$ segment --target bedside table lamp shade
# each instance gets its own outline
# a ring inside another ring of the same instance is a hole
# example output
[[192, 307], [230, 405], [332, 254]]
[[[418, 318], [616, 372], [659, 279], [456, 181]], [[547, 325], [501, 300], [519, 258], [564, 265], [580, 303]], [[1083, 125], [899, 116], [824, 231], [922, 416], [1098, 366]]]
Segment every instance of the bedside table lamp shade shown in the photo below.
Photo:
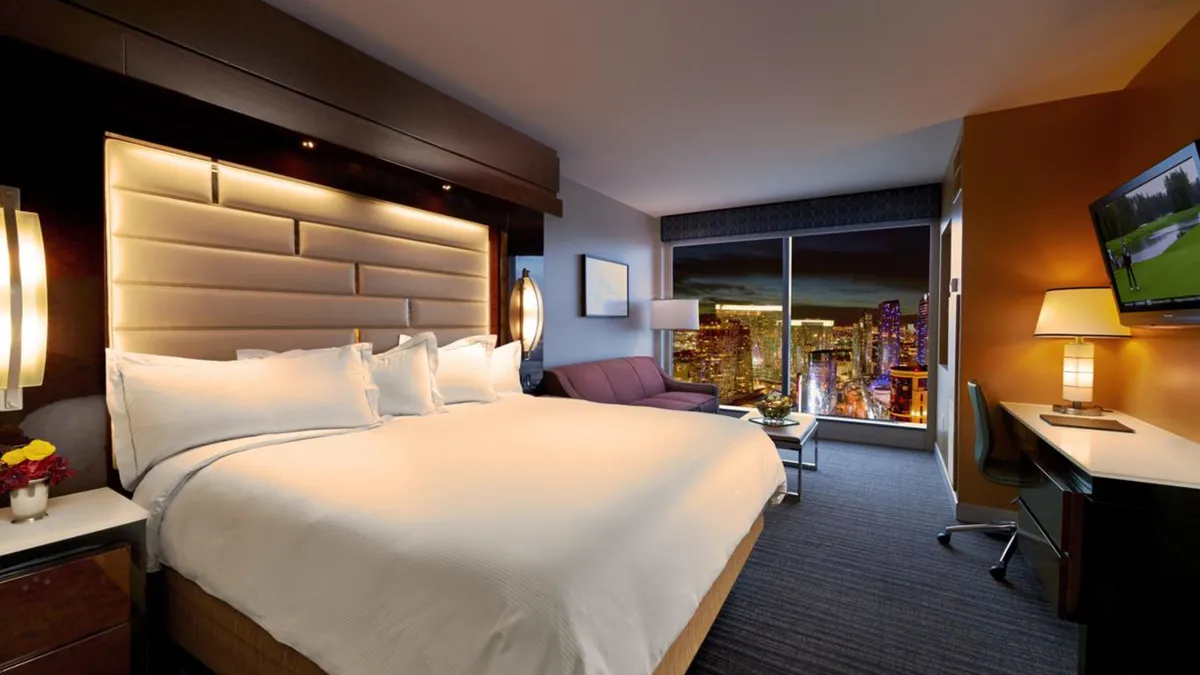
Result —
[[1062, 397], [1073, 404], [1069, 408], [1056, 406], [1056, 411], [1077, 414], [1099, 414], [1098, 409], [1083, 406], [1092, 401], [1095, 369], [1094, 362], [1094, 345], [1084, 342], [1084, 338], [1123, 338], [1131, 336], [1130, 328], [1121, 325], [1112, 292], [1108, 287], [1053, 289], [1046, 291], [1034, 333], [1035, 337], [1070, 338], [1074, 341], [1064, 346]]
[[651, 328], [658, 330], [699, 330], [699, 322], [698, 299], [661, 299], [651, 301]]
[[521, 276], [513, 287], [509, 304], [509, 325], [512, 339], [520, 341], [523, 357], [527, 360], [540, 341], [544, 326], [543, 300], [537, 284], [532, 278], [528, 269], [524, 269]]
[[0, 204], [3, 210], [4, 235], [0, 240], [0, 319], [0, 388], [4, 389], [3, 410], [16, 410], [22, 407], [21, 388], [42, 385], [46, 354], [47, 326], [47, 284], [45, 255], [39, 218], [36, 214], [20, 211], [20, 193], [16, 188], [0, 187]]

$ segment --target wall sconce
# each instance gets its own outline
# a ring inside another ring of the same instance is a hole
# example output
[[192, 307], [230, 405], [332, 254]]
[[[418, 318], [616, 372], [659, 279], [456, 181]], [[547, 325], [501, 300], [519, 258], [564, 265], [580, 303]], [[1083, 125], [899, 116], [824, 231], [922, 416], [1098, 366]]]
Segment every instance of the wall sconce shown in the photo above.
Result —
[[39, 219], [36, 214], [20, 211], [20, 193], [18, 189], [0, 186], [0, 206], [3, 212], [4, 235], [0, 255], [0, 386], [4, 389], [2, 410], [17, 410], [22, 408], [22, 388], [42, 385], [46, 355], [47, 329], [47, 282], [44, 247]]
[[527, 359], [540, 341], [544, 325], [544, 308], [541, 293], [536, 283], [531, 277], [528, 269], [524, 269], [521, 276], [514, 286], [510, 296], [509, 309], [510, 332], [513, 339], [521, 342], [523, 358]]

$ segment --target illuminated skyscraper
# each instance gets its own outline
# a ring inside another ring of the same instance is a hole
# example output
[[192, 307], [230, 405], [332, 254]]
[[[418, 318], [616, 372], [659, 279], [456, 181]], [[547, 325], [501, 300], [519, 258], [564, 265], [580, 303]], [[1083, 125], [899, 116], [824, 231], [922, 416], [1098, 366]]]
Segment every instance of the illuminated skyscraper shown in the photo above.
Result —
[[923, 369], [895, 368], [890, 371], [890, 397], [888, 409], [889, 417], [897, 421], [922, 424], [926, 423], [927, 407], [927, 372]]
[[685, 381], [711, 382], [717, 385], [721, 403], [735, 403], [754, 395], [756, 390], [753, 372], [751, 332], [749, 327], [736, 320], [727, 319], [723, 320], [712, 314], [706, 314], [701, 317], [700, 330], [692, 333], [676, 332], [675, 345], [674, 376]]
[[864, 310], [859, 320], [855, 322], [852, 349], [854, 363], [853, 370], [855, 378], [872, 378], [875, 374], [874, 341], [874, 321], [873, 314], [868, 310]]
[[890, 375], [891, 370], [900, 362], [900, 304], [898, 300], [889, 300], [879, 303], [880, 320], [878, 333], [879, 347], [879, 358], [878, 371], [880, 378], [885, 381]]
[[[749, 339], [748, 350], [751, 355], [754, 383], [750, 390], [773, 388], [780, 388], [782, 381], [782, 305], [747, 305], [717, 304], [715, 308], [716, 318], [723, 323], [735, 322], [749, 329]], [[737, 358], [742, 358], [739, 351]]]
[[929, 295], [926, 293], [920, 302], [918, 308], [918, 316], [916, 326], [916, 361], [924, 369], [928, 366], [928, 329], [929, 307]]
[[837, 401], [837, 363], [835, 350], [814, 350], [809, 353], [809, 358], [803, 393], [804, 399], [802, 410], [811, 414], [828, 415], [834, 412]]

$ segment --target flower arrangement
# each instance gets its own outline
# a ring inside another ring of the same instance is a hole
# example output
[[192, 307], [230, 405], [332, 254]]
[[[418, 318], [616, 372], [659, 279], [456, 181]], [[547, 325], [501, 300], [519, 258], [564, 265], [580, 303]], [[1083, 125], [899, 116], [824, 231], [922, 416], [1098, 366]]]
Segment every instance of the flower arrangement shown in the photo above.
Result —
[[793, 399], [778, 392], [772, 392], [757, 403], [756, 408], [766, 421], [777, 421], [786, 419], [792, 410], [794, 403]]
[[50, 486], [55, 486], [75, 474], [69, 467], [68, 460], [56, 454], [56, 447], [45, 440], [34, 440], [26, 445], [9, 450], [0, 455], [0, 492], [7, 492], [24, 488], [32, 482], [47, 479]]

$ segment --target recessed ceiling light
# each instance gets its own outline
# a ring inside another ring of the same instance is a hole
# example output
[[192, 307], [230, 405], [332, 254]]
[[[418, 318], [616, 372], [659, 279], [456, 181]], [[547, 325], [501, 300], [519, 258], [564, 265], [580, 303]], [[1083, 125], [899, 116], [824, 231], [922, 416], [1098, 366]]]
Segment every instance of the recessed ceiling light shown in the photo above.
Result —
[[452, 190], [452, 185], [448, 184], [442, 184], [441, 189], [444, 191], [448, 192]]
[[315, 149], [316, 145], [315, 141], [307, 139], [301, 141], [301, 146], [306, 149]]

